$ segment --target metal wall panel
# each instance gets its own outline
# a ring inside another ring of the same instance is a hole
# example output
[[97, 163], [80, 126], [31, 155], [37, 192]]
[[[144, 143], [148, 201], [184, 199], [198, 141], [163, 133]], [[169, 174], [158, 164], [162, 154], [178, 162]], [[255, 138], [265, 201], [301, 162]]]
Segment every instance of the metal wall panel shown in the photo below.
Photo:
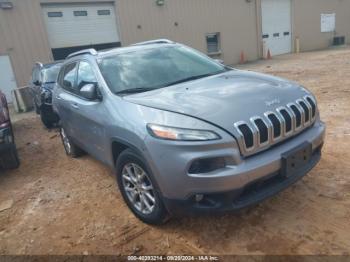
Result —
[[321, 13], [335, 13], [336, 15], [336, 35], [342, 35], [346, 36], [346, 42], [350, 44], [350, 0], [294, 0], [293, 24], [294, 28], [294, 36], [300, 38], [300, 45], [301, 51], [308, 51], [322, 49], [329, 47], [331, 45], [333, 37], [335, 33], [331, 32], [325, 33], [321, 33]]
[[259, 57], [258, 52], [259, 48], [258, 39], [256, 9], [256, 1], [236, 0], [166, 0], [164, 6], [157, 6], [155, 0], [119, 0], [117, 5], [119, 13], [122, 44], [124, 45], [136, 42], [157, 38], [167, 38], [187, 44], [206, 53], [206, 34], [220, 32], [221, 39], [222, 59], [229, 64], [238, 63], [241, 51], [243, 50], [248, 60], [254, 60]]
[[38, 60], [45, 61], [50, 61], [50, 51], [48, 47], [48, 42], [45, 30], [40, 19], [41, 15], [39, 2], [35, 0], [26, 1], [20, 0], [12, 0], [14, 8], [9, 10], [0, 10], [0, 54], [6, 54], [10, 56], [15, 73], [18, 85], [24, 85], [28, 83], [33, 63]]
[[[156, 38], [169, 38], [189, 45], [206, 53], [206, 45], [205, 34], [210, 33], [221, 32], [221, 40], [222, 58], [229, 64], [238, 62], [242, 50], [248, 60], [258, 59], [262, 53], [260, 0], [165, 0], [165, 6], [156, 6], [156, 0], [117, 0], [113, 1], [99, 0], [11, 0], [15, 7], [10, 10], [0, 10], [0, 55], [9, 55], [14, 69], [18, 85], [25, 85], [29, 80], [32, 66], [35, 61], [48, 62], [52, 60], [52, 56], [47, 33], [42, 16], [41, 5], [49, 3], [83, 3], [114, 2], [118, 21], [116, 21], [123, 45]], [[350, 0], [292, 0], [292, 19], [293, 43], [295, 37], [299, 37], [302, 51], [321, 49], [329, 46], [333, 37], [334, 33], [321, 33], [320, 26], [321, 13], [336, 13], [336, 34], [345, 36], [350, 44]]]
[[[73, 0], [57, 0], [53, 1], [49, 0], [10, 0], [13, 4], [13, 9], [5, 10], [0, 9], [0, 55], [9, 55], [12, 63], [18, 85], [20, 86], [27, 85], [30, 79], [32, 67], [35, 62], [38, 61], [45, 63], [53, 60], [52, 54], [49, 43], [47, 33], [42, 16], [41, 5], [42, 3], [73, 2], [83, 2], [80, 0], [79, 1]], [[89, 0], [84, 0], [84, 2], [113, 2], [111, 1]]]

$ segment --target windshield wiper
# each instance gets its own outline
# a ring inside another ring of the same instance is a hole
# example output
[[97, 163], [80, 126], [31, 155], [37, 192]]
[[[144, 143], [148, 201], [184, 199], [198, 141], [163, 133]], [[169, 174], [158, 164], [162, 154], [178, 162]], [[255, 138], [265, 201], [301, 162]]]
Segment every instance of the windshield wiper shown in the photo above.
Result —
[[137, 88], [127, 89], [114, 93], [118, 95], [123, 94], [129, 94], [140, 93], [150, 91], [156, 89], [154, 88], [144, 88], [140, 87], [142, 88]]
[[193, 76], [176, 81], [165, 85], [164, 87], [168, 87], [174, 85], [186, 82], [199, 79], [215, 75], [223, 73], [227, 71], [226, 69], [218, 72], [217, 72], [205, 74], [194, 76]]

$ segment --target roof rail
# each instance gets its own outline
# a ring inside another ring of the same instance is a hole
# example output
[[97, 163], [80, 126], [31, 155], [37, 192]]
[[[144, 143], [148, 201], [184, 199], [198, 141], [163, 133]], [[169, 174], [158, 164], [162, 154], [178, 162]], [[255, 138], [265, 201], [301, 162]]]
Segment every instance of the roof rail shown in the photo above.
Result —
[[130, 46], [140, 46], [144, 45], [159, 44], [172, 44], [176, 43], [172, 41], [167, 39], [159, 39], [155, 40], [147, 41], [133, 44]]
[[92, 48], [91, 49], [87, 49], [81, 50], [77, 52], [75, 52], [67, 56], [67, 58], [69, 58], [85, 54], [96, 55], [98, 54], [96, 50]]

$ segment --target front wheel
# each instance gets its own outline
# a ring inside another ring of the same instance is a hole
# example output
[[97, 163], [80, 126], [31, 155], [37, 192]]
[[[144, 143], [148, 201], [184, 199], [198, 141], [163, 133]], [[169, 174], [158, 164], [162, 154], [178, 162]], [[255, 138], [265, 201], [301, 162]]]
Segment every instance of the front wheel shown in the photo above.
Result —
[[169, 217], [168, 213], [162, 201], [160, 193], [156, 190], [156, 185], [152, 178], [153, 176], [147, 168], [143, 159], [130, 149], [128, 149], [122, 152], [117, 161], [117, 179], [118, 185], [124, 200], [135, 216], [145, 223], [150, 224], [157, 225], [165, 223]]
[[50, 129], [56, 126], [59, 120], [58, 116], [53, 112], [52, 108], [51, 108], [47, 106], [42, 106], [40, 114], [42, 122], [46, 128]]

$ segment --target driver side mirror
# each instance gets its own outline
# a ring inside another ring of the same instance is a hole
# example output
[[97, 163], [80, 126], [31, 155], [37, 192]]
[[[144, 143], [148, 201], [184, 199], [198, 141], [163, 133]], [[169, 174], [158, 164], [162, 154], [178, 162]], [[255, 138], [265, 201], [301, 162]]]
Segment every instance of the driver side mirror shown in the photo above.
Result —
[[99, 93], [98, 95], [98, 91], [97, 84], [95, 83], [91, 83], [84, 85], [80, 90], [80, 95], [85, 98], [89, 100], [96, 100], [100, 98]]

